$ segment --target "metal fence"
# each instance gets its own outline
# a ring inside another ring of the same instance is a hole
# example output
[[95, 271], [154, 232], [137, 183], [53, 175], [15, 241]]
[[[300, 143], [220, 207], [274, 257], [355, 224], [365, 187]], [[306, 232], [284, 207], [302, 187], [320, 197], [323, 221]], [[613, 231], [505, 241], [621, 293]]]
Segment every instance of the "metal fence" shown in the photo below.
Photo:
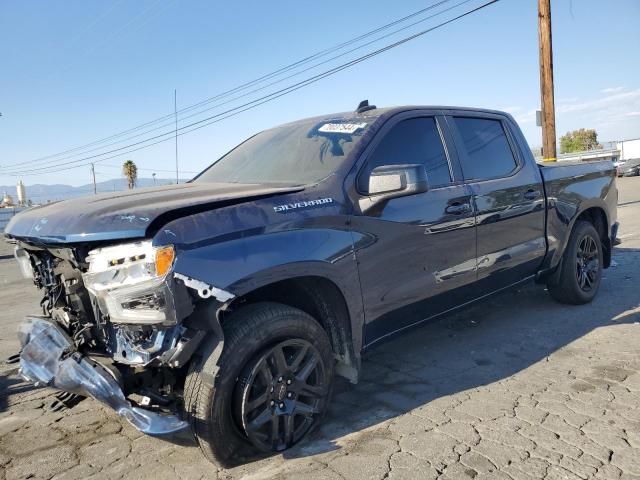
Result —
[[0, 233], [2, 233], [12, 217], [26, 208], [15, 208], [0, 208]]

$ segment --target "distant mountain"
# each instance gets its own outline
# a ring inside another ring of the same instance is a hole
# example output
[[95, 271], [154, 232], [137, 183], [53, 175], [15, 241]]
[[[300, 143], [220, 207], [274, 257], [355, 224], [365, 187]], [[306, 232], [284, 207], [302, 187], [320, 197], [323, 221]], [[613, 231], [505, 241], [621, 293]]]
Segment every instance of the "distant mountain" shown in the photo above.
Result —
[[[48, 185], [42, 184], [26, 185], [26, 197], [31, 200], [34, 204], [57, 200], [61, 200], [80, 197], [93, 194], [93, 184], [89, 184], [75, 187], [69, 185], [59, 184]], [[97, 191], [99, 193], [127, 190], [127, 182], [126, 178], [118, 178], [110, 180], [96, 183]], [[17, 203], [17, 193], [15, 184], [9, 186], [0, 186], [0, 200], [5, 192], [12, 196]], [[154, 180], [151, 178], [137, 178], [136, 188], [150, 187], [154, 185]], [[175, 180], [156, 178], [155, 185], [167, 185], [174, 184]], [[186, 182], [186, 179], [181, 179], [180, 183]]]

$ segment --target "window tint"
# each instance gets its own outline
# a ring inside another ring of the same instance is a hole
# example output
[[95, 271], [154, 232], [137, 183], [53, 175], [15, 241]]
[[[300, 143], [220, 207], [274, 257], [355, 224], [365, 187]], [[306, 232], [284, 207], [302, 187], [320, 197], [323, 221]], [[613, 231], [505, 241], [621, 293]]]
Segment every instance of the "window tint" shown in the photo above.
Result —
[[476, 118], [455, 117], [455, 122], [462, 138], [466, 154], [461, 156], [461, 165], [465, 178], [480, 180], [510, 175], [517, 165], [507, 139], [501, 122], [497, 120]]
[[372, 170], [379, 166], [411, 164], [421, 164], [425, 166], [430, 187], [436, 187], [451, 183], [449, 165], [438, 129], [434, 118], [428, 117], [422, 117], [402, 121], [393, 127], [385, 136], [375, 149], [359, 179], [359, 191], [368, 192], [368, 186], [369, 176]]

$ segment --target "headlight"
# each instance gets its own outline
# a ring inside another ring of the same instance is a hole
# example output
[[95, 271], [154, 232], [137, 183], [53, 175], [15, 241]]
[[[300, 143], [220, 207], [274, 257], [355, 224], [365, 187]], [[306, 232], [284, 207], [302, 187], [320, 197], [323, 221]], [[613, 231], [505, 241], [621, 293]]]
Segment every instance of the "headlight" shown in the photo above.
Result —
[[172, 293], [169, 284], [170, 279], [169, 274], [172, 268], [175, 255], [173, 246], [154, 247], [150, 241], [139, 242], [101, 248], [90, 251], [88, 256], [89, 268], [83, 276], [84, 283], [91, 294], [97, 298], [101, 309], [109, 315], [111, 321], [115, 323], [142, 324], [162, 324], [171, 325], [176, 323], [175, 310]]
[[21, 248], [16, 247], [14, 253], [15, 258], [17, 261], [21, 272], [23, 277], [27, 279], [33, 279], [34, 277], [33, 269], [29, 255], [27, 251]]

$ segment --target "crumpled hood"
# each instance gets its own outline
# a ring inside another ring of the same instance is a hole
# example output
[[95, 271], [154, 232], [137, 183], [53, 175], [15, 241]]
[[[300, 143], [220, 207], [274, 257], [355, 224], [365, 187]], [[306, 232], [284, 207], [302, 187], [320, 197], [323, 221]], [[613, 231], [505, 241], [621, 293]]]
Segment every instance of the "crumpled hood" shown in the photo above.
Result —
[[13, 217], [5, 229], [5, 235], [39, 243], [68, 243], [146, 237], [149, 228], [157, 227], [164, 217], [168, 219], [199, 212], [207, 209], [241, 202], [259, 197], [265, 197], [304, 190], [301, 186], [280, 185], [276, 186], [202, 183], [190, 183], [177, 185], [136, 189], [127, 192], [102, 194], [58, 202], [28, 209]]

